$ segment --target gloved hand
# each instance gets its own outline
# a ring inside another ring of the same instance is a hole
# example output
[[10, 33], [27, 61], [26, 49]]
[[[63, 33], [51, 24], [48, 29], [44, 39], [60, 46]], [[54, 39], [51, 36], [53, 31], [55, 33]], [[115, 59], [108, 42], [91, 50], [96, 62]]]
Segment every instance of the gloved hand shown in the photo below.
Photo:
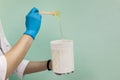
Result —
[[23, 33], [28, 35], [31, 36], [34, 40], [39, 30], [40, 29], [42, 16], [39, 14], [39, 10], [36, 8], [32, 8], [30, 12], [26, 15], [26, 24], [25, 22], [26, 26], [26, 31]]

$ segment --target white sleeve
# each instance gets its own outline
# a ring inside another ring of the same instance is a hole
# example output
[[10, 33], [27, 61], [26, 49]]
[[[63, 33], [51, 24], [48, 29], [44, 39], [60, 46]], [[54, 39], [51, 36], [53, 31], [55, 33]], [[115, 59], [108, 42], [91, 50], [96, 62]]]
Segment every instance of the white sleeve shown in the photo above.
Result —
[[6, 59], [4, 55], [0, 56], [0, 80], [5, 80], [7, 69], [7, 63]]
[[[3, 50], [5, 54], [9, 49], [10, 51], [11, 46], [8, 41], [4, 33], [4, 32], [1, 21], [0, 22], [0, 42], [1, 40], [0, 44], [1, 42], [0, 46]], [[24, 60], [23, 60], [15, 70], [14, 72], [21, 80], [23, 78], [23, 74], [26, 67], [29, 62], [30, 61]], [[7, 65], [6, 60], [4, 56], [0, 56], [0, 80], [6, 80], [4, 79], [3, 78], [5, 77]], [[1, 78], [2, 78], [3, 79], [1, 79]]]
[[15, 69], [14, 73], [22, 80], [24, 75], [24, 72], [29, 62], [28, 60], [23, 60], [19, 65], [17, 68], [18, 69]]

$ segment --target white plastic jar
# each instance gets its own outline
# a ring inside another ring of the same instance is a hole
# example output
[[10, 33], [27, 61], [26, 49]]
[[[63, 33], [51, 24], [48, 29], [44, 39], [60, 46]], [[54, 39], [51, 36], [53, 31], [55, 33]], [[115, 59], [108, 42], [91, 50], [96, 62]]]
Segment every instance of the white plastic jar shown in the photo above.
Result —
[[52, 64], [53, 72], [57, 73], [58, 74], [63, 74], [70, 73], [74, 71], [74, 63], [73, 48], [73, 40], [53, 40], [55, 41], [51, 41], [51, 46], [52, 60]]

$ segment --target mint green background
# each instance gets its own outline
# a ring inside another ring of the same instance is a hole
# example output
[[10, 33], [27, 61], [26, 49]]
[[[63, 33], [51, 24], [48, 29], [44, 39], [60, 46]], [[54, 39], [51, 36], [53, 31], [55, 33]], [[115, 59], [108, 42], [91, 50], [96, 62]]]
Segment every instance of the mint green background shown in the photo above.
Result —
[[[11, 45], [14, 45], [17, 40], [18, 40], [25, 30], [25, 26], [24, 24], [25, 20], [25, 16], [29, 10], [33, 7], [37, 7], [41, 11], [50, 11], [59, 10], [61, 13], [61, 17], [63, 30], [65, 38], [65, 39], [69, 39], [74, 40], [74, 49], [75, 67], [75, 71], [73, 74], [58, 76], [51, 72], [45, 71], [24, 76], [24, 80], [120, 80], [120, 1], [118, 0], [0, 0], [0, 17], [5, 30], [5, 33]], [[31, 48], [26, 56], [26, 59], [35, 61], [42, 60], [46, 60], [50, 58], [51, 58], [50, 49], [50, 41], [58, 39], [60, 39], [60, 34], [59, 30], [58, 23], [55, 17], [51, 16], [43, 16], [42, 25], [41, 24], [41, 29]], [[10, 80], [20, 80], [14, 75], [10, 76]]]

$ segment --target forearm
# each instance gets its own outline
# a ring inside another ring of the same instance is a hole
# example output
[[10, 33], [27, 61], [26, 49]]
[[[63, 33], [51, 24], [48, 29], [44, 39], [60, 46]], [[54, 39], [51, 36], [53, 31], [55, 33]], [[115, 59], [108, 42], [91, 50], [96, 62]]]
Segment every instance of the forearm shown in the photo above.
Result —
[[43, 71], [47, 70], [47, 61], [38, 61], [36, 62], [30, 61], [27, 66], [24, 72], [24, 74], [30, 74], [31, 73]]
[[30, 47], [30, 45], [31, 45], [33, 40], [30, 36], [26, 35], [23, 35], [20, 39], [7, 53], [6, 55], [5, 53], [5, 55], [7, 62], [7, 72], [6, 76], [8, 77], [19, 64], [23, 59], [25, 56], [27, 52]]

